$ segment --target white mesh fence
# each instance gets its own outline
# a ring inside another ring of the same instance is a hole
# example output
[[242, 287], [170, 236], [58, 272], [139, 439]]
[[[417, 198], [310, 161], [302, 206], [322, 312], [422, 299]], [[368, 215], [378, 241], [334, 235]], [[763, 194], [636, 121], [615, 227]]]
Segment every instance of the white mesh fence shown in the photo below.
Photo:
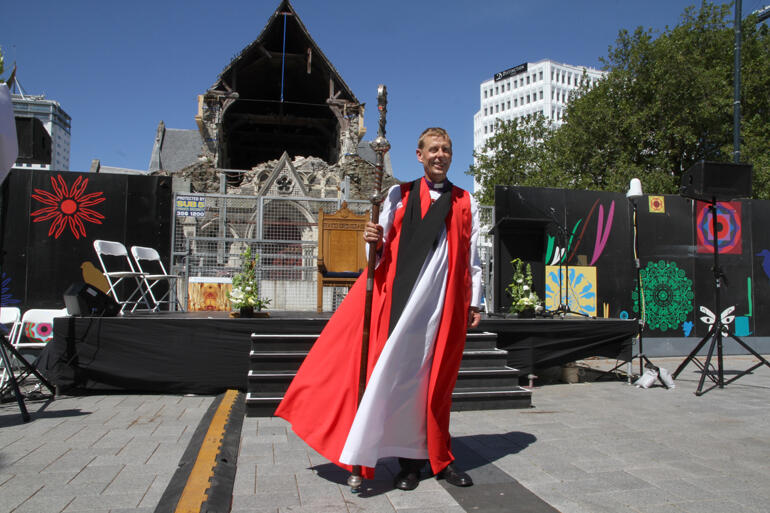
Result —
[[[271, 300], [269, 308], [275, 310], [316, 311], [317, 261], [317, 217], [321, 207], [329, 214], [341, 208], [341, 200], [299, 197], [258, 197], [217, 194], [176, 194], [172, 251], [172, 273], [181, 275], [177, 292], [181, 304], [193, 309], [230, 309], [225, 294], [232, 276], [241, 270], [242, 255], [247, 246], [258, 256], [257, 269], [260, 296]], [[492, 251], [491, 238], [486, 235], [492, 225], [492, 208], [482, 208], [482, 237], [480, 248], [485, 282], [491, 283], [488, 268]], [[346, 292], [345, 288], [325, 288], [323, 310], [328, 311], [336, 308]], [[348, 208], [359, 215], [369, 209], [371, 205], [369, 201], [348, 201]]]

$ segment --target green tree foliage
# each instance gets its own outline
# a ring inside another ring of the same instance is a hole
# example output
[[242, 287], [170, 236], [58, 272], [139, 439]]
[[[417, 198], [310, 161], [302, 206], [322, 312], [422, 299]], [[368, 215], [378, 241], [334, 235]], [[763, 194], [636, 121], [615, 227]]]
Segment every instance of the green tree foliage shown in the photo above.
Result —
[[549, 124], [542, 115], [538, 115], [520, 120], [505, 121], [498, 119], [494, 129], [494, 134], [489, 138], [481, 151], [474, 153], [474, 162], [468, 171], [481, 186], [477, 199], [483, 204], [494, 204], [494, 185], [499, 184], [542, 185], [542, 178], [550, 174], [550, 167], [546, 165], [548, 140], [551, 136]]
[[[530, 124], [501, 123], [497, 132], [475, 156], [476, 164], [468, 171], [482, 185], [478, 199], [486, 204], [492, 201], [494, 184], [538, 185], [597, 190], [625, 191], [632, 176], [640, 178], [648, 194], [676, 194], [682, 172], [701, 159], [731, 162], [733, 158], [733, 67], [734, 35], [731, 5], [716, 5], [704, 2], [699, 9], [688, 7], [682, 15], [679, 24], [658, 35], [641, 27], [632, 32], [621, 30], [603, 63], [608, 75], [592, 88], [585, 87], [578, 90], [567, 107], [566, 123], [556, 130], [540, 134], [531, 132]], [[766, 25], [757, 27], [753, 16], [744, 19], [742, 30], [742, 161], [754, 164], [754, 198], [770, 198], [770, 37]], [[503, 150], [504, 158], [488, 157], [491, 151]], [[533, 147], [525, 151], [520, 147], [528, 141]]]

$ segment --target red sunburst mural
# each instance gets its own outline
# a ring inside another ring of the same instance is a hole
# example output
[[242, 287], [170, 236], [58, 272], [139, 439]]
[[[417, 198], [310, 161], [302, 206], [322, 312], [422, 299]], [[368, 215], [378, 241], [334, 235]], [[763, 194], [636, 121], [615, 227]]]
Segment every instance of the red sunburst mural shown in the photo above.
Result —
[[40, 189], [35, 189], [31, 197], [48, 206], [32, 212], [31, 216], [35, 222], [41, 222], [53, 219], [47, 235], [58, 238], [68, 226], [76, 239], [86, 236], [84, 221], [100, 225], [104, 216], [89, 207], [102, 203], [105, 199], [102, 192], [95, 192], [84, 194], [88, 183], [88, 178], [78, 177], [69, 188], [60, 174], [56, 178], [51, 177], [53, 193]]

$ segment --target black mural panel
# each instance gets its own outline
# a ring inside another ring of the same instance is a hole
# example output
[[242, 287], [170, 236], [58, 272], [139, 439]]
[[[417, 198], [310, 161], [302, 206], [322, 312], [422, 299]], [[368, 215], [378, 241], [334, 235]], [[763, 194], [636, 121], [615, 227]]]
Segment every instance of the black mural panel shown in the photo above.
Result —
[[[691, 201], [677, 196], [667, 195], [663, 196], [643, 196], [636, 200], [640, 267], [645, 295], [646, 335], [671, 337], [686, 336], [695, 336], [693, 302], [696, 292], [694, 281], [695, 268], [693, 258], [694, 254]], [[634, 302], [634, 315], [639, 316], [639, 300]]]
[[753, 200], [751, 204], [751, 218], [753, 227], [752, 234], [752, 248], [751, 252], [753, 273], [752, 286], [752, 296], [753, 300], [752, 313], [755, 334], [766, 336], [770, 333], [770, 315], [766, 315], [770, 310], [770, 228], [770, 201], [761, 201]]
[[[533, 271], [543, 272], [547, 265], [559, 261], [558, 248], [567, 250], [560, 262], [589, 276], [595, 269], [596, 315], [614, 317], [638, 317], [642, 311], [636, 287], [636, 269], [634, 261], [634, 204], [638, 231], [638, 255], [643, 286], [647, 337], [683, 337], [683, 345], [694, 343], [708, 333], [709, 324], [700, 319], [722, 315], [729, 307], [735, 307], [728, 329], [732, 336], [770, 335], [770, 318], [757, 314], [770, 308], [770, 230], [753, 231], [753, 226], [764, 226], [770, 217], [770, 201], [749, 200], [720, 203], [717, 207], [719, 264], [727, 280], [721, 279], [719, 312], [714, 312], [716, 282], [713, 271], [713, 227], [708, 204], [677, 196], [643, 196], [633, 201], [618, 193], [518, 187], [497, 187], [495, 208], [496, 223], [507, 217], [522, 226], [527, 218], [541, 222], [545, 228], [544, 240], [517, 234], [499, 232], [495, 239], [499, 282], [496, 286], [503, 290], [511, 278], [509, 259], [517, 256], [532, 261]], [[545, 297], [552, 281], [549, 277], [535, 275], [537, 293]], [[499, 310], [506, 310], [511, 299], [503, 297], [498, 300]], [[700, 306], [709, 312], [699, 312]]]
[[11, 212], [26, 212], [27, 194], [17, 193], [26, 187], [25, 178], [15, 172], [11, 172], [2, 185], [3, 200], [0, 218], [3, 227], [1, 260], [2, 272], [2, 306], [12, 306], [21, 307], [24, 298], [25, 284], [25, 263], [27, 247], [26, 217], [17, 213], [7, 214]]
[[[747, 201], [717, 203], [718, 256], [715, 260], [713, 240], [713, 225], [709, 203], [694, 202], [693, 215], [695, 277], [696, 296], [694, 303], [696, 314], [696, 335], [701, 337], [707, 334], [712, 320], [717, 316], [729, 321], [728, 332], [735, 335], [747, 336], [754, 333], [751, 292], [753, 279], [752, 274], [751, 203]], [[717, 276], [714, 271], [716, 263], [721, 273]], [[734, 312], [727, 311], [734, 306]], [[717, 305], [717, 291], [719, 302]], [[708, 311], [701, 311], [702, 307]]]
[[[495, 211], [498, 228], [495, 239], [496, 249], [496, 292], [498, 311], [506, 311], [511, 303], [504, 291], [511, 278], [510, 259], [518, 257], [532, 265], [535, 289], [542, 299], [548, 299], [552, 305], [565, 304], [568, 293], [570, 310], [583, 312], [593, 316], [618, 317], [629, 309], [629, 300], [635, 277], [632, 253], [629, 204], [624, 195], [616, 193], [580, 191], [547, 188], [497, 187]], [[544, 237], [538, 238], [531, 233], [545, 227]], [[596, 277], [584, 275], [586, 268], [595, 268]], [[545, 274], [547, 264], [557, 270]], [[559, 273], [572, 279], [558, 280]], [[529, 233], [526, 220], [532, 221]], [[504, 230], [506, 219], [510, 228]]]
[[635, 272], [633, 264], [633, 250], [631, 232], [630, 204], [623, 194], [591, 191], [568, 191], [565, 224], [568, 237], [566, 246], [567, 250], [565, 262], [571, 266], [592, 267], [596, 269], [596, 284], [592, 289], [581, 288], [579, 284], [569, 295], [583, 308], [590, 290], [595, 290], [597, 296], [595, 317], [620, 317], [622, 313], [628, 311], [630, 292], [635, 283]]
[[13, 171], [9, 179], [9, 198], [6, 214], [7, 221], [4, 242], [6, 250], [7, 273], [14, 287], [13, 294], [23, 308], [63, 308], [63, 293], [70, 284], [87, 279], [99, 265], [93, 247], [93, 239], [104, 239], [122, 242], [127, 246], [140, 243], [130, 238], [136, 236], [142, 244], [157, 248], [164, 259], [168, 260], [170, 243], [171, 192], [168, 178], [128, 175], [33, 171]]

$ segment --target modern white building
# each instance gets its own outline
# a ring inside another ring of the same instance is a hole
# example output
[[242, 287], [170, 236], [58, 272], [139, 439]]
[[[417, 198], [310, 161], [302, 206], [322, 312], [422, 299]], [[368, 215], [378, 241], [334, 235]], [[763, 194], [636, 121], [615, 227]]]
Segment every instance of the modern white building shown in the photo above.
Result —
[[552, 126], [557, 127], [563, 123], [564, 115], [571, 93], [580, 87], [586, 79], [591, 87], [604, 76], [605, 72], [594, 68], [565, 64], [546, 59], [531, 63], [527, 62], [497, 73], [493, 77], [481, 83], [479, 93], [480, 109], [474, 116], [474, 150], [479, 151], [486, 141], [494, 132], [497, 119], [508, 121], [539, 113], [552, 122]]
[[70, 170], [70, 148], [71, 118], [61, 107], [58, 101], [45, 99], [45, 95], [27, 95], [22, 92], [18, 94], [12, 94], [12, 101], [19, 145], [19, 155], [13, 169], [40, 170]]

